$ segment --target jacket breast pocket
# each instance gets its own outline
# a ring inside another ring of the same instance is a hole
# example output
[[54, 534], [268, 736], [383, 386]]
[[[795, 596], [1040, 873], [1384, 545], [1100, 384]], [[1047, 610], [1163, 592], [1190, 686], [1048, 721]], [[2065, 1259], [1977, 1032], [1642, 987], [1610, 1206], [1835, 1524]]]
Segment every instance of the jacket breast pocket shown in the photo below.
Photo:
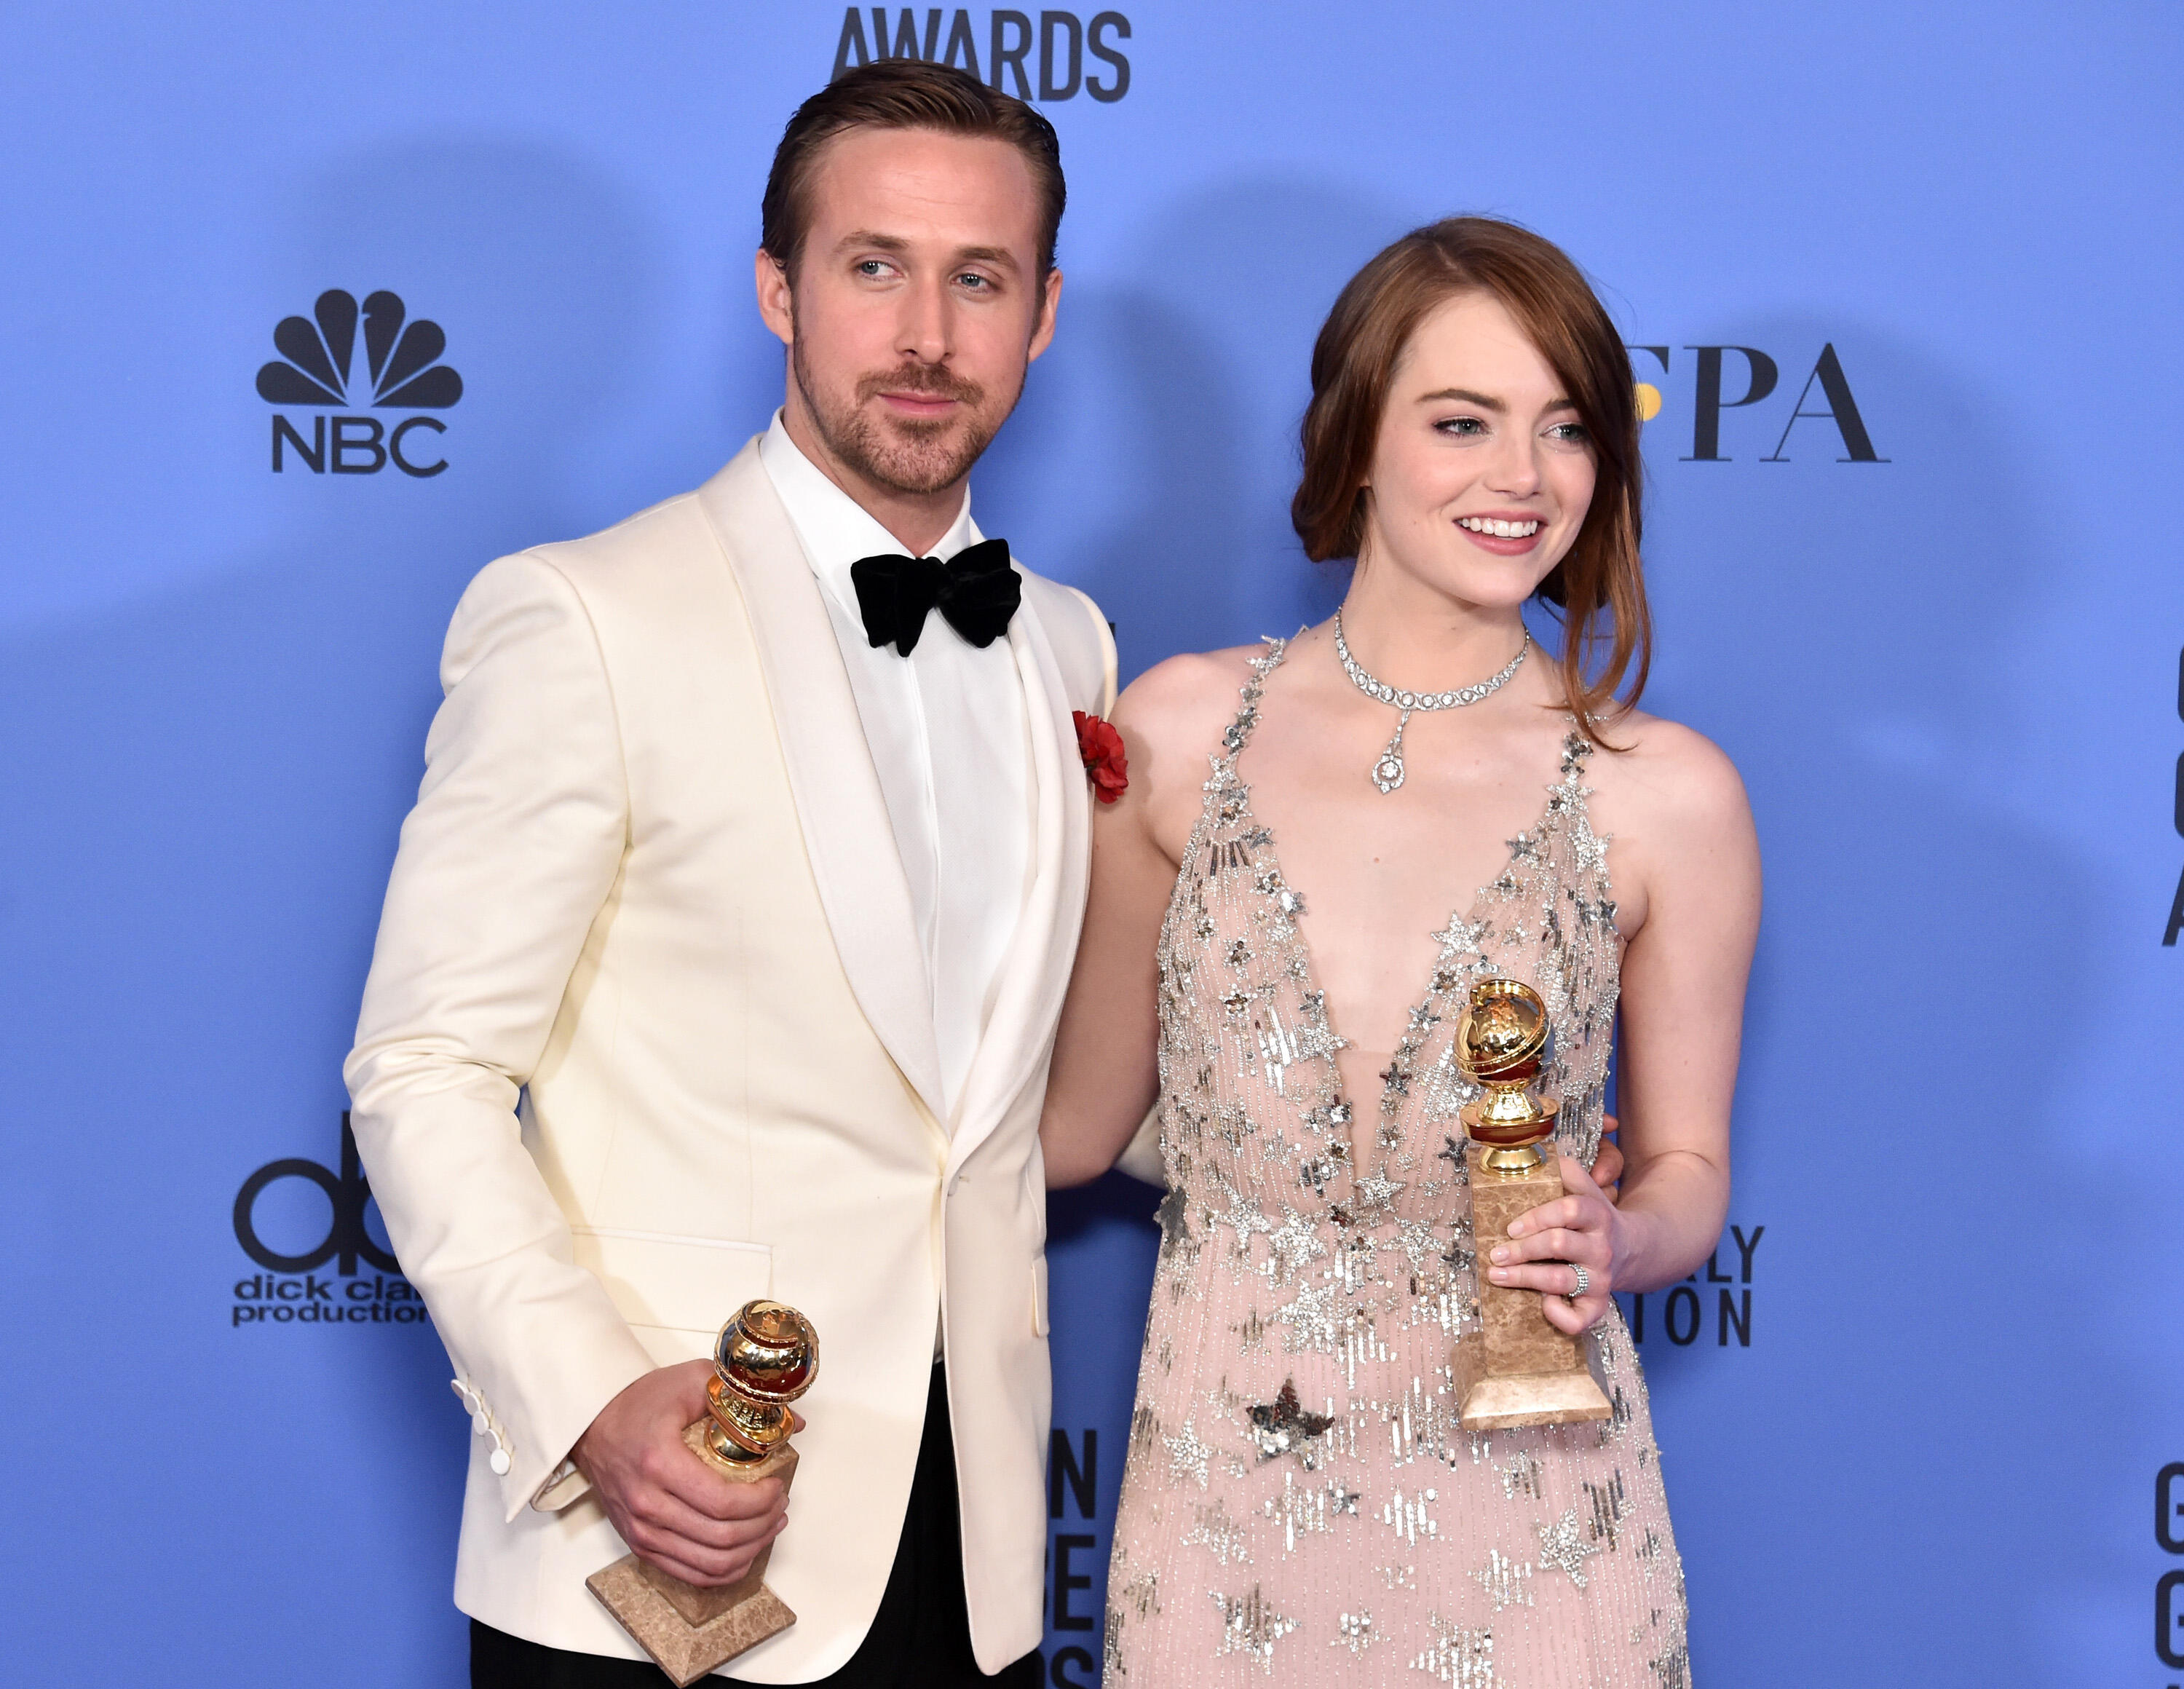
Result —
[[610, 1298], [655, 1363], [661, 1366], [710, 1357], [720, 1328], [746, 1301], [771, 1295], [772, 1260], [770, 1245], [613, 1228], [573, 1227], [574, 1259], [599, 1278]]

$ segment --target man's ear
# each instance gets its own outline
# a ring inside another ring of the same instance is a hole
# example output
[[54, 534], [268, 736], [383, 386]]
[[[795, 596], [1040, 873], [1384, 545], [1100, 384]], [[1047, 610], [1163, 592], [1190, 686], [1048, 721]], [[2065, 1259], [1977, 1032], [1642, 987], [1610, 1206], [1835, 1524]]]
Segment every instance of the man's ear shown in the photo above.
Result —
[[755, 282], [759, 310], [766, 326], [786, 345], [793, 345], [794, 338], [793, 294], [788, 271], [770, 253], [762, 248], [755, 254]]
[[1059, 268], [1049, 270], [1043, 287], [1041, 303], [1028, 347], [1027, 362], [1036, 360], [1050, 343], [1055, 333], [1059, 302], [1062, 289], [1063, 276]]

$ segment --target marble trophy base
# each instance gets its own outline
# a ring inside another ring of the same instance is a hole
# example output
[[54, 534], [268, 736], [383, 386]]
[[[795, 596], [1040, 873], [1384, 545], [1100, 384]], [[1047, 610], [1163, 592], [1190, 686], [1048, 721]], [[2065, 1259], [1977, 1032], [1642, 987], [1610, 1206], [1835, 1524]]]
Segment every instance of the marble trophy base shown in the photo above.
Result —
[[1487, 1277], [1491, 1247], [1507, 1239], [1509, 1221], [1564, 1194], [1553, 1140], [1546, 1140], [1541, 1165], [1519, 1174], [1496, 1171], [1485, 1167], [1486, 1147], [1474, 1141], [1467, 1146], [1483, 1331], [1478, 1340], [1457, 1343], [1454, 1356], [1461, 1425], [1468, 1432], [1608, 1419], [1613, 1407], [1587, 1365], [1590, 1344], [1557, 1330], [1546, 1319], [1539, 1291], [1494, 1285]]
[[[709, 1589], [691, 1586], [630, 1554], [588, 1579], [586, 1585], [680, 1689], [685, 1688], [732, 1658], [794, 1625], [797, 1615], [761, 1581], [772, 1553], [769, 1543], [742, 1580], [731, 1586]], [[703, 1419], [686, 1429], [683, 1438], [712, 1469], [736, 1482], [755, 1482], [777, 1476], [788, 1488], [799, 1460], [796, 1450], [786, 1444], [749, 1467], [728, 1468], [703, 1454]]]

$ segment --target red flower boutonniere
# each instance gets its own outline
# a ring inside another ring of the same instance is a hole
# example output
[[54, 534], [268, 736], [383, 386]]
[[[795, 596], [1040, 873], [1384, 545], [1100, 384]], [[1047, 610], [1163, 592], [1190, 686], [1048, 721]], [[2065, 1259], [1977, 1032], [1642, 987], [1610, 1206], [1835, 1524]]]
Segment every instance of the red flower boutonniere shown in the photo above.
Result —
[[1117, 802], [1128, 789], [1127, 763], [1123, 742], [1116, 727], [1099, 716], [1077, 711], [1072, 712], [1080, 754], [1097, 800], [1104, 805]]

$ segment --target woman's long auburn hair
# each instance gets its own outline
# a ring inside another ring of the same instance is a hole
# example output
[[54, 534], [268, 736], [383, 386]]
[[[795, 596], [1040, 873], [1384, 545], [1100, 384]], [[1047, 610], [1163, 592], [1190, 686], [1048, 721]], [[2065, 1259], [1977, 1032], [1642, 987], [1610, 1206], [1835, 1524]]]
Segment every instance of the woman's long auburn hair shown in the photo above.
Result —
[[1371, 462], [1396, 369], [1418, 326], [1442, 303], [1463, 293], [1485, 293], [1502, 303], [1556, 374], [1590, 438], [1596, 466], [1596, 488], [1585, 521], [1568, 554], [1542, 580], [1535, 594], [1555, 608], [1564, 625], [1561, 670], [1568, 705], [1585, 737], [1604, 745], [1598, 723], [1628, 711], [1642, 693], [1650, 665], [1651, 624], [1641, 560], [1642, 471], [1634, 377], [1620, 335], [1580, 270], [1558, 247], [1527, 230], [1500, 220], [1457, 216], [1411, 231], [1373, 257], [1344, 287], [1316, 341], [1311, 367], [1312, 393], [1301, 425], [1302, 477], [1292, 502], [1292, 523], [1314, 562], [1357, 557], [1367, 531]]

